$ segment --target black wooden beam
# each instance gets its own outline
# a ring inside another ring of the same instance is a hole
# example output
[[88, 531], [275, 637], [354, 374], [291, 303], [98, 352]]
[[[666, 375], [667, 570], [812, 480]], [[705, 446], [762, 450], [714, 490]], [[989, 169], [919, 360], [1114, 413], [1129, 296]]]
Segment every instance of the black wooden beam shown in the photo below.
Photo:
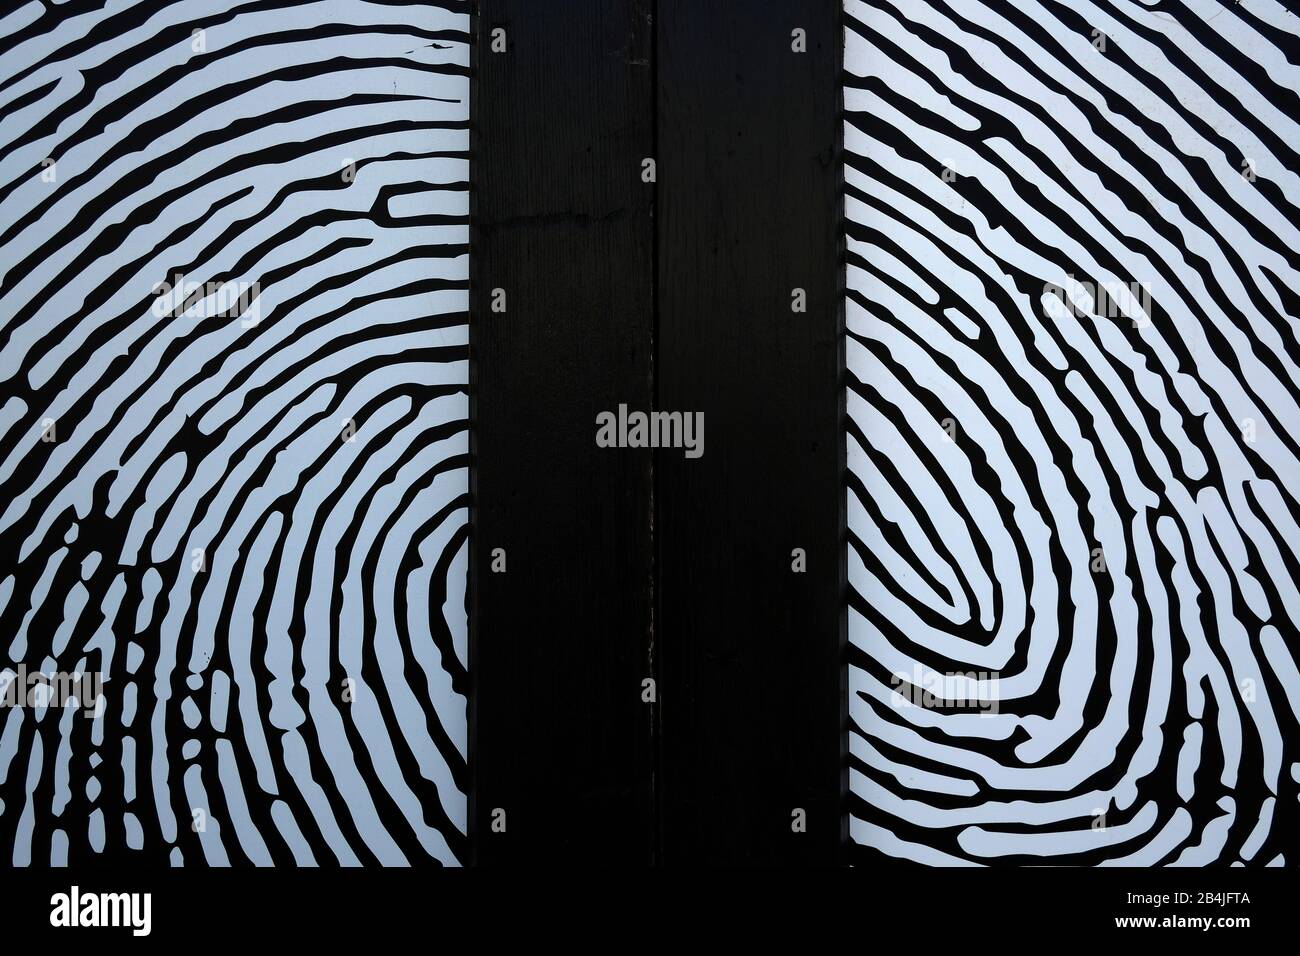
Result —
[[[472, 112], [471, 372], [474, 510], [471, 567], [471, 835], [478, 864], [648, 863], [653, 849], [652, 710], [642, 699], [642, 681], [650, 675], [652, 461], [650, 451], [599, 448], [595, 441], [598, 412], [649, 407], [653, 398], [653, 186], [642, 181], [642, 161], [652, 155], [653, 109], [649, 0], [598, 3], [483, 0], [477, 14]], [[505, 572], [492, 571], [497, 548], [504, 550]]]
[[[656, 459], [657, 620], [655, 645], [660, 667], [661, 858], [665, 864], [832, 864], [840, 860], [844, 724], [842, 680], [842, 435], [840, 247], [840, 65], [842, 45], [839, 2], [808, 0], [756, 5], [750, 0], [659, 0], [657, 40], [658, 206], [658, 408], [705, 415], [705, 451], [692, 461], [680, 451], [660, 450]], [[797, 548], [806, 556], [806, 571], [794, 571]]]
[[[471, 832], [477, 863], [608, 862], [830, 864], [840, 861], [843, 729], [839, 87], [840, 33], [837, 5], [803, 0], [771, 9], [734, 1], [591, 4], [484, 0], [478, 13], [474, 93], [471, 369], [475, 503], [471, 587]], [[703, 456], [682, 448], [601, 448], [596, 441], [596, 416], [619, 408], [704, 415]], [[495, 549], [504, 549], [506, 571], [493, 572]], [[645, 701], [645, 679], [656, 678], [655, 703]]]

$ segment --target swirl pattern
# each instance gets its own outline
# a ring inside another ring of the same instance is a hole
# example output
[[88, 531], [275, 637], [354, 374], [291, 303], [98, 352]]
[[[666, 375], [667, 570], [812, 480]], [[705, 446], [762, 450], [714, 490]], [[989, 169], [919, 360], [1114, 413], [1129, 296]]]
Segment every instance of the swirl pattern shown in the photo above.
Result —
[[849, 0], [845, 36], [851, 767], [851, 833], [859, 860], [888, 857], [928, 864], [1279, 865], [1296, 861], [1300, 748], [1300, 592], [1299, 229], [1300, 20], [1281, 2]]
[[178, 865], [458, 863], [466, 847], [467, 320], [469, 8], [461, 2], [263, 0], [112, 3], [28, 2], [0, 19], [0, 560], [0, 631], [9, 685], [34, 673], [100, 675], [94, 707], [50, 707], [48, 698], [0, 710], [0, 839], [16, 865], [114, 860]]

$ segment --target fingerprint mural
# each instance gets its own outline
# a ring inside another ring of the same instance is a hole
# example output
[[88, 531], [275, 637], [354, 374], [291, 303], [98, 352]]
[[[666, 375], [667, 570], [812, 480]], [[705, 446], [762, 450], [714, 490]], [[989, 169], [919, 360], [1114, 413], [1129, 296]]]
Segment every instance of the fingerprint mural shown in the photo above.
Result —
[[1300, 20], [1284, 2], [853, 0], [845, 5], [848, 449], [851, 834], [860, 863], [887, 857], [931, 864], [1287, 865], [1300, 859], [1299, 771], [1300, 382], [1300, 217]]
[[469, 4], [377, 0], [117, 2], [21, 2], [0, 18], [0, 656], [0, 852], [15, 865], [115, 860], [177, 865], [458, 863], [466, 845], [467, 320]]

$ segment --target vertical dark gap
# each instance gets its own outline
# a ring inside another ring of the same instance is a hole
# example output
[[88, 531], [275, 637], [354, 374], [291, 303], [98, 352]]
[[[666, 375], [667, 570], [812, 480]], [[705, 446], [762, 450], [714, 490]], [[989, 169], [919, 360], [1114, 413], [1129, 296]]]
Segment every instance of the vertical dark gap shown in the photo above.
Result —
[[839, 853], [836, 862], [847, 863], [850, 840], [848, 803], [850, 758], [848, 645], [847, 516], [847, 429], [846, 323], [847, 243], [845, 224], [845, 202], [844, 137], [846, 114], [844, 103], [843, 65], [845, 25], [844, 2], [835, 0], [834, 44], [832, 50], [836, 86], [835, 139], [836, 194], [834, 213], [836, 228], [836, 272], [837, 468], [838, 479], [837, 488], [837, 618], [840, 770], [838, 777], [839, 811]]
[[[656, 700], [651, 706], [652, 761], [651, 780], [653, 830], [651, 836], [653, 866], [662, 862], [661, 768], [662, 764], [662, 702], [657, 693], [662, 682], [656, 628], [659, 618], [659, 540], [656, 519], [658, 504], [658, 450], [651, 450], [651, 618], [649, 632], [649, 670], [656, 687]], [[659, 247], [658, 180], [657, 174], [651, 209], [652, 274], [650, 292], [652, 304], [652, 383], [653, 409], [659, 410], [659, 307], [658, 292], [660, 251]], [[650, 71], [651, 77], [651, 128], [652, 156], [659, 162], [658, 60], [659, 56], [659, 0], [647, 0], [651, 5]]]

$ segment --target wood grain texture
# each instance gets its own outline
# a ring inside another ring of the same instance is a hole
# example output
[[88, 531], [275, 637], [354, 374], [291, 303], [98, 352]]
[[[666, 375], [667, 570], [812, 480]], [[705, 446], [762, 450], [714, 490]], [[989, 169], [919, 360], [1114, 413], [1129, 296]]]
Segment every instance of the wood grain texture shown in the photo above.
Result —
[[[473, 220], [471, 318], [474, 528], [471, 579], [472, 766], [471, 825], [478, 864], [647, 863], [653, 846], [651, 712], [639, 689], [649, 670], [651, 555], [651, 463], [649, 452], [596, 447], [596, 415], [624, 404], [647, 409], [652, 401], [652, 188], [641, 181], [641, 160], [652, 152], [651, 26], [647, 4], [622, 0], [602, 4], [485, 0], [479, 7], [472, 114]], [[507, 52], [491, 52], [492, 30], [506, 29]], [[495, 548], [506, 550], [506, 574], [489, 571]], [[489, 309], [494, 288], [506, 289], [506, 313]], [[506, 832], [491, 829], [496, 808], [506, 810]]]
[[[843, 755], [840, 314], [839, 22], [834, 5], [801, 2], [779, 10], [732, 3], [527, 4], [491, 0], [480, 7], [476, 61], [471, 325], [475, 519], [471, 579], [473, 831], [478, 863], [832, 864], [840, 859]], [[595, 415], [619, 407], [705, 414], [705, 455], [688, 460], [682, 449], [598, 449]], [[657, 678], [657, 704], [642, 702], [641, 680]], [[507, 549], [507, 573], [490, 572], [492, 550]], [[489, 51], [496, 27], [507, 29], [508, 53]], [[642, 159], [657, 160], [657, 184], [641, 181]], [[506, 288], [507, 313], [489, 309], [494, 288]], [[791, 50], [794, 28], [807, 30], [807, 53]], [[807, 552], [807, 571], [791, 571], [795, 547]], [[807, 311], [791, 311], [794, 288], [805, 290]], [[507, 812], [506, 833], [491, 829], [497, 807]], [[807, 814], [807, 833], [791, 828], [796, 808]]]
[[[656, 463], [657, 649], [661, 671], [661, 857], [663, 864], [830, 865], [840, 858], [842, 759], [841, 488], [839, 64], [841, 45], [838, 4], [800, 0], [769, 6], [730, 0], [660, 0], [658, 7], [658, 408], [705, 413], [706, 452], [690, 461], [678, 451], [659, 451]], [[806, 290], [807, 312], [792, 312], [792, 289]], [[794, 548], [806, 550], [807, 572], [792, 572]], [[807, 53], [792, 51], [794, 29], [806, 30]], [[792, 830], [794, 809], [806, 811], [807, 831]]]

